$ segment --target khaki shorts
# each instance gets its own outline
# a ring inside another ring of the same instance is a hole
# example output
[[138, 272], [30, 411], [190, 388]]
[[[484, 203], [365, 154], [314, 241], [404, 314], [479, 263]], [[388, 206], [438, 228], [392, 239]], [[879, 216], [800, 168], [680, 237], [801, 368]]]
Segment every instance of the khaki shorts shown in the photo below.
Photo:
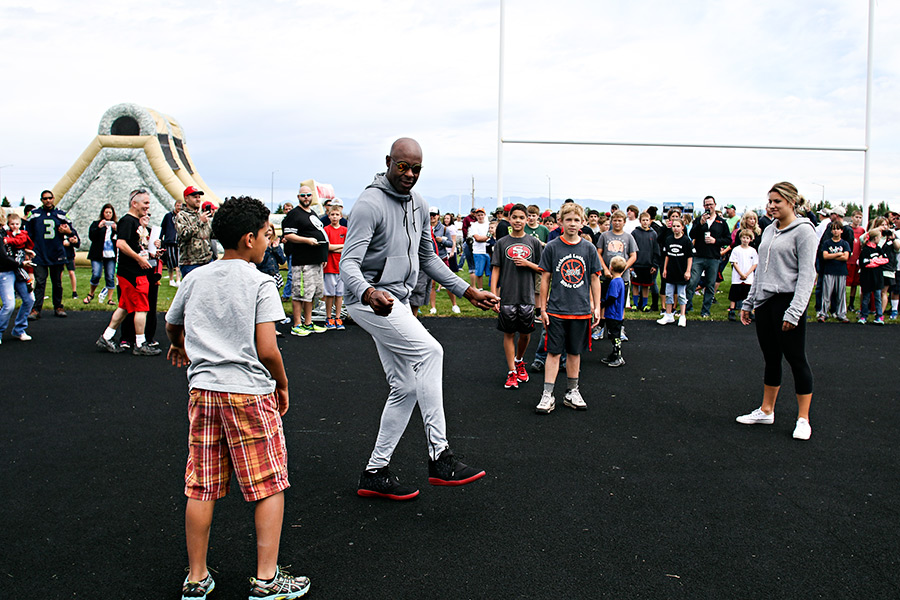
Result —
[[320, 264], [312, 265], [300, 265], [292, 266], [292, 300], [304, 302], [313, 302], [318, 298], [322, 298], [325, 294], [323, 271], [323, 266]]

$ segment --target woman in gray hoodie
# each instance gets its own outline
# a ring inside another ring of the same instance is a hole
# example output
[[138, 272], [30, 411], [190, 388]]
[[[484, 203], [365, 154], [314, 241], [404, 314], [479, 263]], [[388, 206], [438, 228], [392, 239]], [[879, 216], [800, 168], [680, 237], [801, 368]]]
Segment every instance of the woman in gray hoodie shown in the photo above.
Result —
[[814, 227], [807, 217], [797, 216], [805, 211], [805, 200], [792, 183], [782, 182], [773, 186], [768, 195], [768, 209], [775, 219], [773, 226], [764, 230], [759, 248], [759, 266], [753, 283], [741, 311], [741, 321], [745, 326], [751, 323], [750, 313], [755, 309], [757, 336], [765, 360], [764, 393], [761, 407], [748, 414], [737, 417], [739, 424], [774, 424], [774, 407], [781, 384], [782, 372], [782, 357], [786, 358], [792, 370], [798, 404], [798, 417], [793, 434], [794, 439], [808, 440], [811, 434], [809, 414], [813, 388], [813, 377], [806, 355], [806, 315], [808, 303], [816, 279], [815, 258], [818, 241]]

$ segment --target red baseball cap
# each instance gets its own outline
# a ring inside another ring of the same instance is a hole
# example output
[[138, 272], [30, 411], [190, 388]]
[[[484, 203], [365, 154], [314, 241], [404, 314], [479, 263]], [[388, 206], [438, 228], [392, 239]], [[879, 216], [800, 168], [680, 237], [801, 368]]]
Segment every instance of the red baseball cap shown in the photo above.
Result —
[[184, 190], [183, 197], [185, 198], [191, 195], [197, 194], [204, 195], [203, 191], [193, 186], [189, 186]]
[[514, 205], [513, 203], [507, 203], [503, 208], [505, 212], [510, 212]]

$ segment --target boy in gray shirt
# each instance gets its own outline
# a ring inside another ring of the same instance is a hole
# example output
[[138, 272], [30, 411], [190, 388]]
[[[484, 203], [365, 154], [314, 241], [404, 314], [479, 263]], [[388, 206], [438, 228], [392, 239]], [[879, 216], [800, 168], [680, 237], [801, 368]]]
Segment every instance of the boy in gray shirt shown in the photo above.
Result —
[[309, 578], [290, 575], [277, 565], [284, 505], [284, 489], [289, 488], [286, 451], [282, 420], [289, 407], [288, 382], [276, 339], [275, 324], [285, 317], [274, 279], [258, 270], [254, 264], [262, 261], [267, 247], [268, 211], [260, 201], [249, 198], [228, 198], [217, 211], [211, 229], [225, 248], [224, 258], [194, 272], [182, 282], [166, 316], [166, 331], [171, 343], [167, 358], [177, 367], [188, 366], [190, 439], [185, 481], [187, 541], [189, 572], [183, 584], [183, 598], [204, 598], [216, 587], [205, 562], [215, 501], [227, 494], [233, 469], [245, 499], [256, 503], [257, 573], [251, 580], [250, 598], [259, 597], [297, 598], [309, 591]]

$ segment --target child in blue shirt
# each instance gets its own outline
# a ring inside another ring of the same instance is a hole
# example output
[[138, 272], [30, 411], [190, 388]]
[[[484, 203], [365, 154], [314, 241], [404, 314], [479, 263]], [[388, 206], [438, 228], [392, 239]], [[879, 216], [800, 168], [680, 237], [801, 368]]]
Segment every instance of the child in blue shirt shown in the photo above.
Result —
[[626, 269], [626, 260], [620, 256], [615, 256], [610, 262], [609, 268], [612, 278], [609, 283], [607, 294], [602, 304], [605, 311], [605, 325], [607, 334], [613, 346], [613, 350], [609, 356], [600, 360], [609, 367], [615, 368], [625, 365], [621, 350], [622, 346], [621, 333], [624, 322], [624, 312], [626, 300], [626, 292], [622, 275]]

